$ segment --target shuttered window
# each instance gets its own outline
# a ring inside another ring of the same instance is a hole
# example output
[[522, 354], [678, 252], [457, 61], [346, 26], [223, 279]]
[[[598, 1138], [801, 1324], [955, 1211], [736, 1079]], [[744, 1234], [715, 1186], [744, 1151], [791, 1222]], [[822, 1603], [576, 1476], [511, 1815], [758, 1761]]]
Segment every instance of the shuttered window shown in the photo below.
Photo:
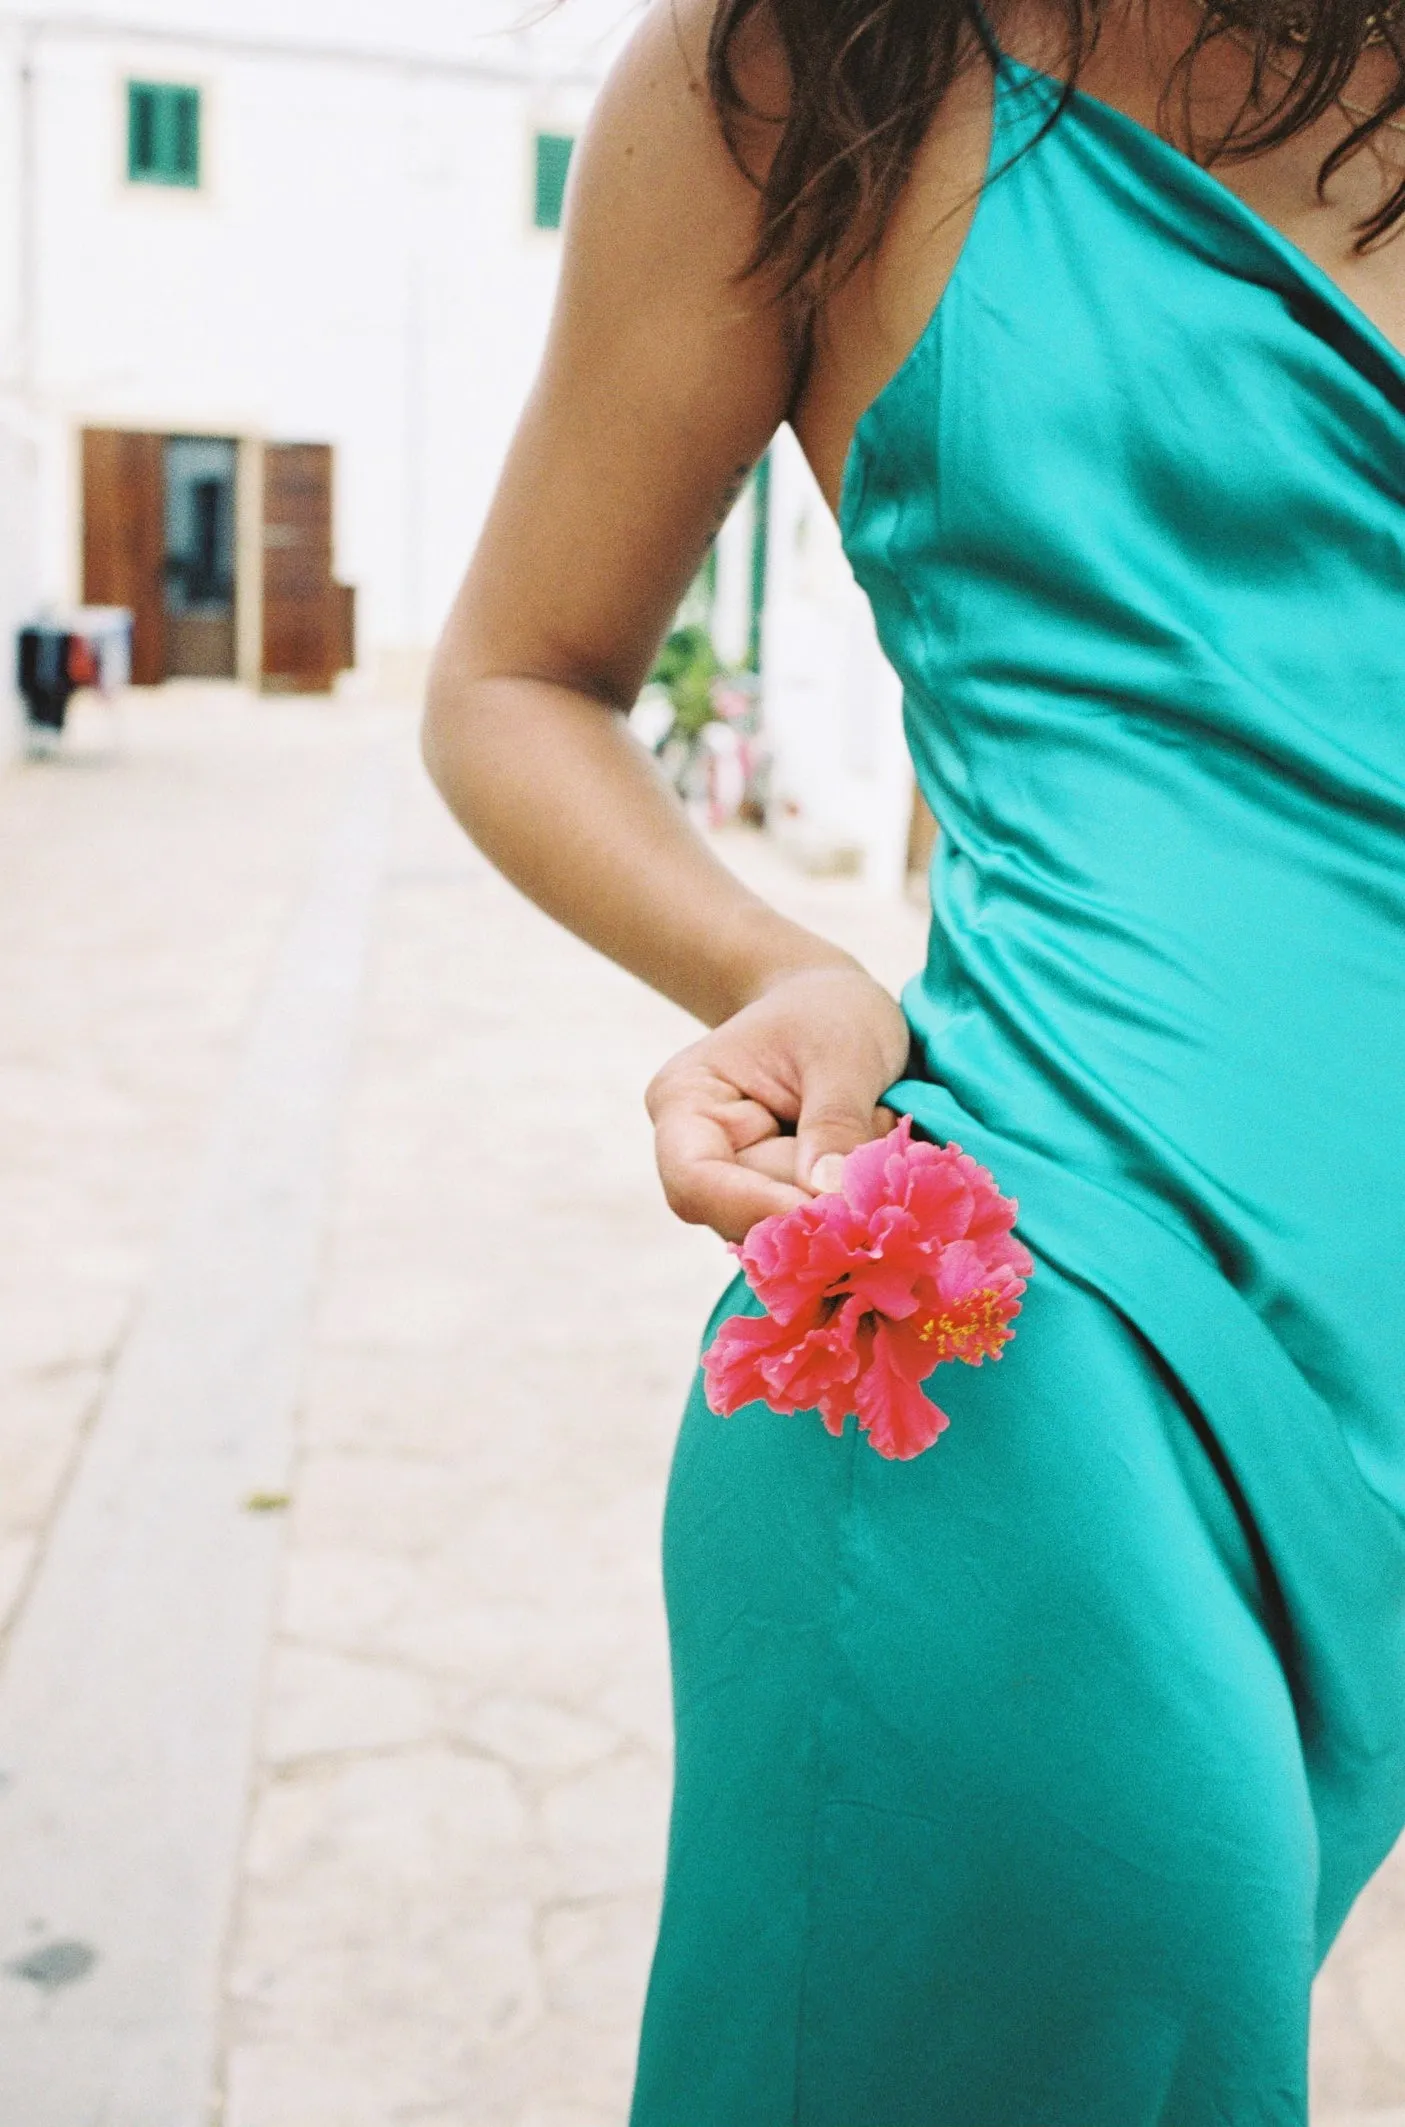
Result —
[[565, 189], [574, 140], [569, 136], [539, 132], [535, 138], [535, 193], [534, 216], [535, 226], [542, 229], [558, 229], [561, 223]]
[[200, 138], [201, 96], [198, 88], [165, 83], [128, 82], [128, 175], [131, 182], [196, 187], [200, 184]]

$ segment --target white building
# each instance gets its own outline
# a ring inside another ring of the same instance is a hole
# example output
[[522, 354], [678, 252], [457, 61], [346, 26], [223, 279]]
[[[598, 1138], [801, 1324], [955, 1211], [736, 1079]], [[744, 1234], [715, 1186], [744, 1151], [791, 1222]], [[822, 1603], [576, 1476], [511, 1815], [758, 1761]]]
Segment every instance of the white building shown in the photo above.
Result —
[[[627, 0], [576, 0], [532, 29], [503, 29], [508, 9], [478, 0], [280, 0], [97, 0], [70, 14], [58, 0], [35, 0], [0, 13], [0, 376], [37, 454], [32, 593], [55, 600], [114, 596], [138, 606], [142, 676], [182, 670], [289, 679], [322, 660], [348, 614], [328, 585], [354, 586], [357, 647], [364, 662], [422, 649], [433, 636], [468, 550], [541, 341], [557, 269], [555, 221], [566, 152], [604, 65]], [[285, 443], [324, 447], [290, 460], [267, 449]]]
[[[16, 617], [40, 603], [117, 602], [137, 611], [136, 676], [226, 675], [269, 686], [323, 686], [352, 658], [377, 681], [412, 674], [435, 636], [475, 535], [544, 335], [558, 265], [556, 223], [569, 150], [636, 0], [568, 0], [548, 11], [528, 0], [204, 0], [0, 0], [0, 639], [8, 666]], [[908, 801], [889, 676], [874, 652], [866, 618], [792, 451], [778, 449], [766, 572], [765, 681], [781, 807], [801, 853], [852, 847], [885, 880], [900, 870]], [[722, 544], [716, 619], [724, 653], [743, 655], [759, 581], [747, 503]]]
[[19, 702], [13, 691], [11, 668], [16, 628], [31, 614], [36, 600], [38, 579], [34, 551], [34, 530], [37, 519], [37, 450], [24, 403], [10, 392], [0, 392], [0, 653], [8, 661], [0, 677], [0, 765], [14, 746], [20, 732]]

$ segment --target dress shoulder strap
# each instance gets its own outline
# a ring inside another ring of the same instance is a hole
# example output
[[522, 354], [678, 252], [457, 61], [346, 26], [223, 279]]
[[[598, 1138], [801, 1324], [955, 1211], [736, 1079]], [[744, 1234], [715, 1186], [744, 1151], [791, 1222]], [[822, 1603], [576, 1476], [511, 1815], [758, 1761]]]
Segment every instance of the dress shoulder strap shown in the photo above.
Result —
[[1007, 57], [999, 41], [981, 0], [970, 0], [970, 11], [972, 24], [996, 74], [998, 80], [1007, 63]]
[[971, 23], [991, 64], [994, 96], [992, 175], [1009, 167], [1044, 136], [1056, 122], [1075, 108], [1073, 86], [1025, 65], [1002, 47], [982, 0], [969, 0]]

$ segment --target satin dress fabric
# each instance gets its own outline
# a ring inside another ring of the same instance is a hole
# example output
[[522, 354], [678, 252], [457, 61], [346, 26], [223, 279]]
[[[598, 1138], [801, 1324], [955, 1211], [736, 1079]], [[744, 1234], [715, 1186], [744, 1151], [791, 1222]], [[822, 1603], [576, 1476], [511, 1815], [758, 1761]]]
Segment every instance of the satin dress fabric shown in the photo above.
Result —
[[[842, 489], [841, 533], [903, 687], [915, 770], [939, 821], [929, 959], [905, 993], [915, 1062], [888, 1098], [929, 1135], [962, 1144], [1015, 1196], [1035, 1266], [1014, 1340], [997, 1364], [944, 1367], [930, 1385], [953, 1421], [934, 1449], [908, 1464], [757, 1405], [724, 1422], [694, 1392], [676, 1452], [664, 1530], [678, 1759], [666, 1891], [640, 2050], [633, 2127], [1304, 2127], [1310, 1981], [1353, 1900], [1405, 1824], [1405, 360], [1324, 274], [1211, 175], [1130, 119], [1078, 92], [1051, 124], [1057, 85], [1002, 56], [997, 67], [990, 175], [953, 278], [917, 348], [860, 421]], [[714, 1319], [755, 1306], [738, 1282]]]

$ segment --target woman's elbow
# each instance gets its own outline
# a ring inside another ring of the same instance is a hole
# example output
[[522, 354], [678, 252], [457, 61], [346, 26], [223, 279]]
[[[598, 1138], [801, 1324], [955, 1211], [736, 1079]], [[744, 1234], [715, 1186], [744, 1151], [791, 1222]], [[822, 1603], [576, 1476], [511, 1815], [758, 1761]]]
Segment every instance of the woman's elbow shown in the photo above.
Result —
[[452, 809], [463, 818], [467, 772], [471, 764], [471, 747], [467, 739], [474, 719], [475, 677], [449, 636], [441, 639], [432, 657], [426, 684], [420, 727], [420, 753], [430, 779]]
[[419, 730], [421, 758], [432, 783], [444, 796], [448, 767], [448, 750], [446, 734], [450, 723], [449, 687], [436, 656], [431, 665], [426, 685]]

